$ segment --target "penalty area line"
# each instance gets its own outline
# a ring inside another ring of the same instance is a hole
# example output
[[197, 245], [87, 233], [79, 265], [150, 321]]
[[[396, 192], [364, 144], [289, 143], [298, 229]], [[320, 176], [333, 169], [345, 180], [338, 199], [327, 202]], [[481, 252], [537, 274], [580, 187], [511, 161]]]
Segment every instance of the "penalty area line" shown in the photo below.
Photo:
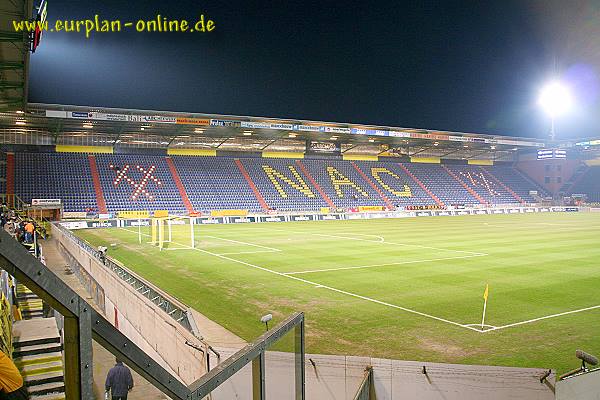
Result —
[[288, 233], [326, 237], [338, 239], [352, 240], [373, 243], [377, 243], [385, 245], [413, 247], [434, 250], [470, 254], [480, 256], [487, 256], [487, 253], [467, 251], [463, 250], [447, 249], [416, 244], [390, 242], [386, 241], [383, 237], [374, 235], [368, 235], [348, 233], [350, 235], [371, 236], [380, 238], [380, 240], [370, 240], [347, 236], [327, 234], [314, 233], [298, 231], [293, 231], [281, 229], [266, 228], [260, 227], [259, 229], [271, 231], [287, 232]]
[[222, 238], [208, 235], [207, 235], [203, 237], [205, 237], [212, 238], [233, 243], [246, 245], [249, 246], [257, 247], [269, 250], [273, 252], [281, 252], [282, 250], [274, 248], [256, 244], [235, 240]]
[[451, 260], [458, 259], [464, 259], [484, 256], [484, 254], [473, 254], [473, 255], [450, 257], [430, 259], [405, 261], [399, 262], [389, 263], [358, 266], [343, 267], [322, 269], [309, 270], [283, 273], [286, 275], [295, 275], [312, 273], [325, 272], [346, 270], [361, 269], [389, 266], [411, 264], [431, 262]]

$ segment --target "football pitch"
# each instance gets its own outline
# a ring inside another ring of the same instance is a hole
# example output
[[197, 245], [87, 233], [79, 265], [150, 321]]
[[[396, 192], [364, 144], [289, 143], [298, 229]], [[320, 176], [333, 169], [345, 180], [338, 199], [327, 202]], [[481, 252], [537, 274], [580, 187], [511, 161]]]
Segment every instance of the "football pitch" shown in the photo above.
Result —
[[[109, 255], [180, 300], [247, 340], [253, 340], [265, 330], [259, 319], [264, 314], [273, 313], [275, 323], [294, 311], [305, 311], [306, 317], [307, 353], [343, 354], [439, 362], [557, 368], [561, 373], [578, 365], [573, 353], [579, 348], [600, 355], [600, 213], [549, 213], [537, 214], [420, 218], [195, 226], [195, 249], [190, 248], [190, 226], [173, 226], [173, 241], [162, 251], [148, 243], [149, 227], [142, 228], [143, 242], [138, 244], [138, 229], [134, 227], [74, 231], [94, 246], [109, 246]], [[482, 330], [483, 293], [489, 283], [489, 293], [485, 323]]]

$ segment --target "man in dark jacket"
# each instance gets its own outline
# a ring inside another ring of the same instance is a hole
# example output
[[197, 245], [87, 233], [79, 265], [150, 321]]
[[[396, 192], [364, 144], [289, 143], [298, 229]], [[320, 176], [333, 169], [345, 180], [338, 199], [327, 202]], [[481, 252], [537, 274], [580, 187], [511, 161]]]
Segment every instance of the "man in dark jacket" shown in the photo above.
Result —
[[116, 359], [116, 363], [114, 367], [110, 369], [107, 376], [105, 386], [106, 394], [108, 399], [108, 393], [110, 392], [112, 400], [127, 400], [128, 391], [131, 391], [134, 385], [132, 375], [129, 369], [118, 359]]

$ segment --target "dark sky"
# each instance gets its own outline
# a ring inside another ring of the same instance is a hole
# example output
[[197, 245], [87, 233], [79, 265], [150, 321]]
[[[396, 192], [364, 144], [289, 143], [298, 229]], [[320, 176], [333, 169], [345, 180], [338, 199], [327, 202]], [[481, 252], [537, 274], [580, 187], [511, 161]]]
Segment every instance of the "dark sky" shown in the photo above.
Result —
[[93, 18], [96, 13], [102, 18], [134, 21], [154, 18], [157, 14], [194, 21], [202, 14], [215, 21], [216, 29], [210, 33], [92, 33], [90, 40], [82, 33], [47, 32], [38, 51], [31, 57], [29, 101], [51, 103], [324, 120], [522, 136], [544, 137], [549, 129], [549, 122], [536, 105], [537, 92], [554, 71], [572, 85], [577, 99], [576, 110], [556, 122], [559, 137], [600, 136], [600, 103], [598, 99], [600, 67], [600, 1], [511, 0], [493, 1], [395, 1], [387, 2], [317, 1], [195, 1], [111, 0], [95, 1], [49, 0], [48, 14], [51, 25], [56, 20]]

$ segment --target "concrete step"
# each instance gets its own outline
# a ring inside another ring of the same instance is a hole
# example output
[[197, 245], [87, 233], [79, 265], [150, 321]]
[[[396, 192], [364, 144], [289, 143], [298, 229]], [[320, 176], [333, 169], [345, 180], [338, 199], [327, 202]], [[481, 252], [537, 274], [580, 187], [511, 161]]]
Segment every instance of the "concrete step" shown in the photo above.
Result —
[[28, 391], [31, 397], [43, 395], [54, 394], [58, 394], [63, 393], [64, 395], [65, 387], [64, 382], [53, 382], [51, 383], [47, 383], [45, 384], [28, 387]]
[[50, 393], [52, 394], [31, 396], [30, 399], [33, 400], [65, 400], [65, 394], [63, 393]]
[[39, 345], [46, 344], [51, 344], [60, 343], [60, 337], [56, 336], [57, 337], [42, 337], [36, 338], [34, 337], [23, 340], [13, 341], [13, 346], [15, 350], [23, 347]]
[[61, 372], [60, 374], [54, 373], [56, 374], [49, 374], [46, 376], [41, 376], [36, 379], [29, 379], [25, 380], [25, 386], [30, 387], [39, 386], [48, 384], [52, 383], [59, 384], [64, 384], [64, 376]]
[[20, 358], [26, 356], [32, 356], [51, 353], [62, 352], [62, 344], [42, 344], [40, 345], [25, 346], [17, 350], [13, 351], [13, 356], [15, 359]]

